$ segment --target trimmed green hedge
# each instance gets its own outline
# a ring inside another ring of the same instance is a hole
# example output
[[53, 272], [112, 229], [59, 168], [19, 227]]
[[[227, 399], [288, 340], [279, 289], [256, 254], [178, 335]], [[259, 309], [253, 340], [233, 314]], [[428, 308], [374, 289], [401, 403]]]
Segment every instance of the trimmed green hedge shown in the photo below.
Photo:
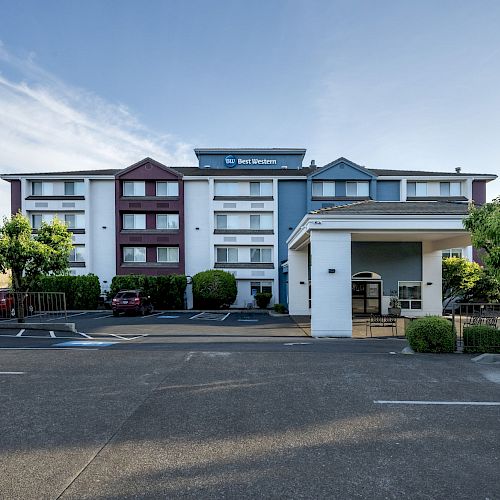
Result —
[[121, 290], [141, 289], [146, 295], [149, 295], [155, 308], [160, 309], [184, 309], [184, 296], [187, 283], [186, 275], [173, 275], [157, 276], [133, 275], [121, 275], [113, 277], [110, 288], [109, 296], [112, 298]]
[[272, 296], [272, 294], [268, 292], [260, 292], [255, 294], [255, 299], [258, 307], [262, 309], [266, 309], [268, 306], [271, 300]]
[[228, 307], [235, 301], [237, 294], [237, 286], [235, 276], [228, 272], [220, 270], [209, 270], [198, 273], [193, 276], [193, 293], [194, 307], [201, 309], [219, 309], [224, 307]]
[[500, 353], [500, 330], [490, 326], [480, 325], [465, 327], [463, 331], [464, 353]]
[[278, 304], [274, 304], [273, 308], [276, 313], [283, 314], [287, 313], [287, 309], [286, 306], [280, 303]]
[[405, 334], [409, 344], [412, 349], [417, 352], [426, 352], [447, 353], [454, 352], [456, 348], [456, 336], [453, 330], [451, 322], [439, 316], [427, 316], [415, 320], [411, 322], [406, 329]]
[[36, 283], [32, 286], [31, 291], [36, 292], [64, 292], [66, 297], [66, 307], [68, 310], [77, 309], [96, 309], [101, 291], [99, 279], [96, 275], [88, 274], [89, 275], [74, 276], [58, 275], [44, 276], [38, 279]]

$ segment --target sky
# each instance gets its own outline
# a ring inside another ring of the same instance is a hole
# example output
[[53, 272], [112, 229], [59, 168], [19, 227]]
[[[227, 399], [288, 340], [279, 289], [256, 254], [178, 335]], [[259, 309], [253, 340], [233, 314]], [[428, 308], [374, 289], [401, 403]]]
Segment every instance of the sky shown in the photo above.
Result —
[[[306, 163], [325, 164], [341, 156], [370, 168], [452, 171], [459, 165], [466, 172], [500, 174], [500, 2], [496, 0], [463, 1], [459, 0], [253, 0], [111, 0], [0, 0], [0, 172], [4, 173], [113, 168], [123, 168], [147, 156], [172, 166], [197, 165], [193, 147], [307, 147]], [[0, 216], [9, 213], [9, 185], [0, 180]], [[500, 195], [500, 179], [488, 184], [488, 199]]]

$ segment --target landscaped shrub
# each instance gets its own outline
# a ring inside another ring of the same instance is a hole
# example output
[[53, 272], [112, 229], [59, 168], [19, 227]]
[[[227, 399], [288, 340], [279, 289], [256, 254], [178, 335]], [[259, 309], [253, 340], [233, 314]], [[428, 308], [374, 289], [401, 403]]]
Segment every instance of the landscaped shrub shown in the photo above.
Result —
[[500, 353], [500, 330], [490, 326], [482, 325], [473, 326], [465, 327], [463, 331], [464, 353]]
[[456, 347], [456, 337], [450, 321], [438, 316], [427, 316], [415, 320], [410, 323], [406, 329], [405, 334], [409, 344], [414, 351], [419, 352], [454, 352]]
[[78, 276], [54, 275], [40, 277], [30, 289], [34, 292], [65, 292], [66, 306], [67, 310], [76, 309], [96, 309], [101, 291], [99, 279], [96, 275], [90, 274]]
[[287, 311], [287, 309], [285, 305], [281, 304], [274, 304], [274, 306], [273, 307], [275, 312], [281, 314], [285, 314]]
[[208, 270], [199, 273], [193, 276], [193, 293], [194, 307], [202, 309], [218, 309], [224, 307], [228, 307], [235, 301], [237, 294], [237, 286], [235, 276], [228, 272], [220, 270]]
[[266, 309], [269, 304], [272, 297], [272, 294], [268, 292], [260, 292], [255, 294], [255, 299], [258, 307], [262, 309]]
[[171, 275], [159, 276], [131, 275], [121, 275], [113, 277], [110, 288], [110, 297], [114, 297], [120, 290], [130, 290], [137, 289], [141, 290], [147, 295], [151, 297], [151, 300], [155, 308], [164, 309], [184, 309], [184, 296], [187, 283], [186, 275]]

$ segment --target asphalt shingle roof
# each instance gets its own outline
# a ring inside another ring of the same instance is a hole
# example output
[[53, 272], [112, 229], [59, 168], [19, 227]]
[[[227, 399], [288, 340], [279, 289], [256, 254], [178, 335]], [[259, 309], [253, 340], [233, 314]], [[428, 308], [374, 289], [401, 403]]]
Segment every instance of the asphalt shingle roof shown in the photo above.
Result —
[[370, 200], [319, 209], [309, 213], [318, 214], [333, 215], [337, 214], [382, 215], [466, 215], [468, 212], [468, 203], [435, 201], [409, 202], [378, 202]]

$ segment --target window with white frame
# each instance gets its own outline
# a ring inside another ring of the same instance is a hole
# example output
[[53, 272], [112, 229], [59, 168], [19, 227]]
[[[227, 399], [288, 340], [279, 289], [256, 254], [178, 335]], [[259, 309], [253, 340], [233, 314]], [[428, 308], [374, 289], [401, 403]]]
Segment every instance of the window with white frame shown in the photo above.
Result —
[[146, 214], [123, 214], [123, 230], [142, 230], [146, 229]]
[[34, 196], [49, 196], [53, 195], [53, 184], [52, 182], [38, 181], [32, 181], [31, 184], [31, 194]]
[[272, 214], [250, 214], [250, 229], [255, 230], [269, 230], [273, 229], [273, 221]]
[[175, 230], [179, 229], [179, 214], [156, 214], [156, 229], [171, 230]]
[[78, 262], [85, 262], [85, 247], [82, 245], [77, 245], [73, 246], [70, 252], [69, 258], [69, 262], [71, 263]]
[[156, 196], [175, 197], [179, 196], [179, 183], [176, 181], [160, 181], [156, 183]]
[[273, 190], [272, 182], [250, 182], [250, 195], [259, 197], [260, 196], [272, 196]]
[[461, 182], [440, 182], [440, 196], [461, 196]]
[[410, 197], [423, 197], [427, 196], [427, 182], [407, 182], [407, 196]]
[[216, 249], [216, 262], [221, 263], [234, 263], [238, 262], [238, 248], [230, 247], [221, 247]]
[[68, 229], [83, 229], [84, 227], [84, 218], [83, 214], [63, 214], [63, 219]]
[[179, 247], [157, 247], [157, 262], [166, 263], [179, 263]]
[[240, 227], [239, 216], [232, 214], [216, 214], [215, 221], [215, 229], [239, 229]]
[[252, 281], [250, 283], [251, 295], [254, 296], [258, 293], [271, 293], [272, 295], [272, 282], [260, 281]]
[[400, 281], [398, 285], [398, 295], [400, 303], [402, 309], [422, 309], [422, 283], [419, 281]]
[[64, 184], [64, 195], [67, 196], [80, 196], [84, 194], [84, 182], [80, 181], [65, 181]]
[[272, 263], [272, 252], [271, 248], [250, 248], [250, 263]]
[[123, 181], [123, 197], [140, 197], [145, 196], [145, 181]]
[[240, 184], [236, 182], [216, 182], [214, 187], [216, 196], [238, 196], [240, 193]]
[[461, 248], [450, 248], [452, 249], [447, 249], [442, 251], [442, 257], [443, 259], [452, 257], [461, 258], [463, 254], [463, 249]]
[[123, 262], [146, 262], [146, 247], [123, 247]]
[[369, 182], [363, 181], [352, 182], [348, 181], [350, 182], [346, 182], [346, 196], [361, 197], [369, 197]]
[[335, 197], [335, 181], [324, 181], [320, 182], [315, 180], [312, 184], [312, 196], [319, 197]]

